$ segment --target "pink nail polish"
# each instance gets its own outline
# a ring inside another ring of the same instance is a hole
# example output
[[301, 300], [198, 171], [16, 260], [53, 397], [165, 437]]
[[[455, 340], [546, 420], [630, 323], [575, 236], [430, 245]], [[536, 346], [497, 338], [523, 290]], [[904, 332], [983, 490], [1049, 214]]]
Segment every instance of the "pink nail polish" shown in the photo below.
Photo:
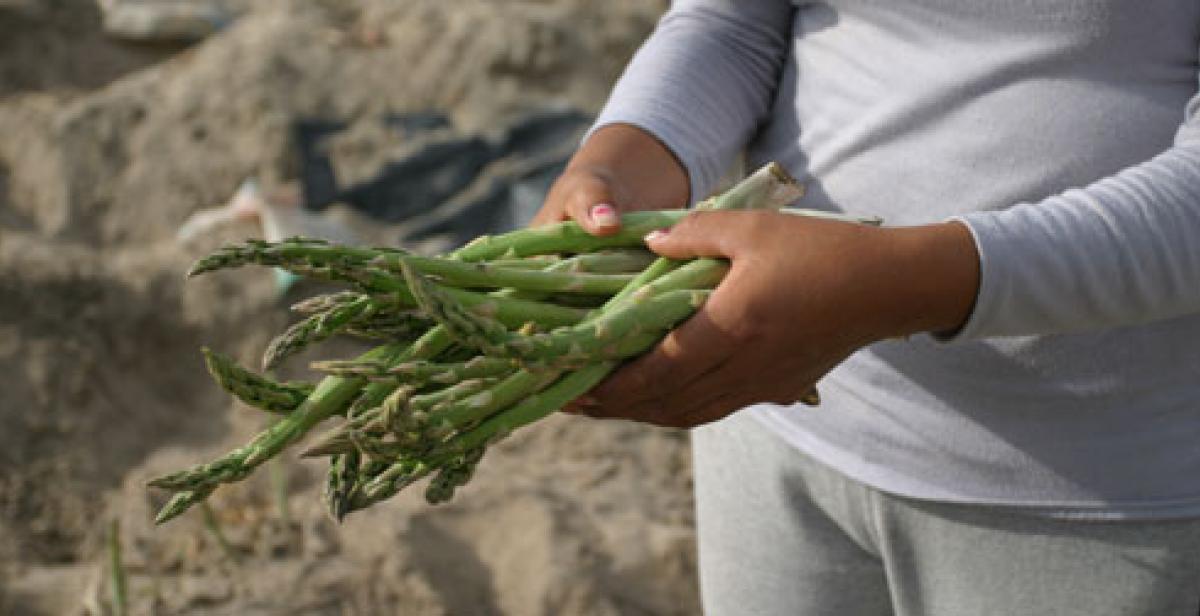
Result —
[[644, 241], [648, 243], [663, 239], [668, 235], [668, 230], [664, 229], [660, 229], [649, 232], [644, 238]]
[[619, 223], [617, 213], [614, 207], [608, 204], [598, 204], [591, 207], [589, 211], [589, 217], [598, 224], [604, 226], [614, 225]]

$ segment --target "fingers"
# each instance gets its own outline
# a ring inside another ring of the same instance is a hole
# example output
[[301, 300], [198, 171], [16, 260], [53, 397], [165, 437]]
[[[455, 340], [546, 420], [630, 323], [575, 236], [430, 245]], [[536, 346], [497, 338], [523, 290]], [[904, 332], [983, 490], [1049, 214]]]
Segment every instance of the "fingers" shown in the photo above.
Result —
[[780, 386], [769, 391], [759, 391], [746, 387], [750, 378], [736, 362], [726, 361], [699, 379], [681, 388], [665, 391], [661, 389], [652, 397], [633, 401], [617, 400], [584, 400], [569, 411], [599, 419], [628, 419], [664, 427], [689, 428], [718, 420], [733, 412], [758, 403], [789, 405], [800, 402], [804, 395], [796, 392], [813, 391], [813, 387], [802, 385], [809, 382], [799, 378], [786, 386], [782, 382], [792, 380], [780, 374]]
[[692, 407], [690, 411], [682, 415], [672, 418], [672, 427], [683, 428], [690, 428], [695, 427], [719, 420], [737, 411], [752, 405], [754, 401], [746, 396], [741, 392], [722, 392]]
[[[620, 393], [630, 394], [624, 397], [618, 393], [601, 394], [593, 392], [588, 399], [575, 408], [575, 412], [599, 419], [629, 419], [666, 427], [677, 427], [685, 414], [682, 410], [692, 408], [704, 401], [695, 396], [701, 390], [695, 387], [693, 382], [692, 386], [661, 388], [646, 390], [625, 390]], [[631, 364], [612, 376], [615, 381], [637, 373], [638, 368]]]
[[598, 419], [629, 419], [662, 427], [689, 428], [718, 420], [731, 413], [760, 401], [743, 387], [744, 382], [734, 378], [732, 366], [727, 363], [705, 376], [701, 381], [659, 397], [618, 404], [600, 403], [575, 407], [572, 412]]
[[[615, 372], [589, 394], [598, 406], [606, 408], [628, 407], [638, 402], [658, 400], [664, 389], [681, 390], [714, 369], [733, 352], [733, 335], [715, 318], [721, 314], [721, 299], [717, 293], [693, 316], [669, 334], [651, 351]], [[709, 306], [715, 304], [715, 312]]]
[[740, 239], [747, 236], [747, 226], [757, 224], [762, 212], [713, 212], [697, 211], [690, 214], [669, 230], [659, 230], [647, 235], [645, 239], [649, 248], [660, 255], [668, 258], [683, 259], [698, 257], [734, 257], [740, 248]]

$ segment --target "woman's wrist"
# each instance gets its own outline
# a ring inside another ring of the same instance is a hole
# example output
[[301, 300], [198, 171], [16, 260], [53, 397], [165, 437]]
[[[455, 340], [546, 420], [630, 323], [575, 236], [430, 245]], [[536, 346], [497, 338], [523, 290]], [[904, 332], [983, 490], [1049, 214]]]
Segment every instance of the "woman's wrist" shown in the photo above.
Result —
[[895, 292], [894, 318], [889, 326], [891, 336], [898, 337], [927, 332], [950, 336], [964, 326], [973, 310], [980, 283], [980, 259], [973, 235], [964, 223], [952, 221], [936, 224], [888, 229], [890, 245], [889, 253], [895, 264], [893, 284]]

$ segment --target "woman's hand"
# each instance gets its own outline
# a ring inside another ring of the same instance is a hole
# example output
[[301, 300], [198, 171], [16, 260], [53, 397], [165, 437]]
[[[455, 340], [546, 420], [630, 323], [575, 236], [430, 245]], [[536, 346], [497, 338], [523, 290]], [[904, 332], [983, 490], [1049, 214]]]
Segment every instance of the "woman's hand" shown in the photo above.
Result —
[[595, 417], [625, 418], [670, 427], [690, 427], [717, 420], [744, 406], [761, 402], [794, 403], [813, 387], [817, 380], [858, 348], [880, 339], [927, 331], [949, 331], [960, 327], [970, 312], [978, 285], [978, 259], [970, 233], [959, 223], [890, 229], [804, 218], [776, 212], [695, 212], [668, 232], [656, 232], [646, 239], [651, 249], [664, 256], [681, 259], [700, 256], [729, 258], [732, 269], [705, 305], [646, 355], [633, 361], [573, 405], [571, 410]]
[[687, 204], [689, 193], [688, 179], [683, 167], [669, 150], [650, 134], [632, 125], [616, 124], [603, 127], [593, 133], [572, 158], [563, 174], [554, 183], [542, 208], [532, 220], [534, 226], [572, 219], [593, 235], [609, 235], [619, 230], [619, 214], [632, 211], [682, 208]]

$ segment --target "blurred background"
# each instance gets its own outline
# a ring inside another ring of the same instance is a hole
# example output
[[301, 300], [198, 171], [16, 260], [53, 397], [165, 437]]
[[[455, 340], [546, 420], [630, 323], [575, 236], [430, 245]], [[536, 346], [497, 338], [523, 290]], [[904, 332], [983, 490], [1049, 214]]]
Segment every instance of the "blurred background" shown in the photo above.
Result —
[[[416, 489], [335, 524], [320, 501], [324, 464], [284, 457], [160, 529], [149, 521], [166, 496], [146, 489], [147, 478], [213, 458], [268, 425], [269, 417], [231, 401], [206, 373], [198, 348], [207, 344], [254, 367], [267, 342], [291, 320], [285, 306], [311, 290], [270, 270], [247, 269], [183, 281], [191, 261], [229, 240], [302, 234], [436, 252], [484, 232], [521, 226], [532, 214], [623, 66], [665, 7], [665, 0], [0, 0], [0, 614], [112, 614], [113, 546], [119, 546], [131, 614], [212, 614], [601, 615], [697, 613], [688, 445], [683, 432], [554, 416], [495, 446], [473, 481], [449, 504], [431, 508]], [[337, 340], [290, 361], [279, 376], [303, 378], [309, 358], [352, 356], [354, 343]]]

